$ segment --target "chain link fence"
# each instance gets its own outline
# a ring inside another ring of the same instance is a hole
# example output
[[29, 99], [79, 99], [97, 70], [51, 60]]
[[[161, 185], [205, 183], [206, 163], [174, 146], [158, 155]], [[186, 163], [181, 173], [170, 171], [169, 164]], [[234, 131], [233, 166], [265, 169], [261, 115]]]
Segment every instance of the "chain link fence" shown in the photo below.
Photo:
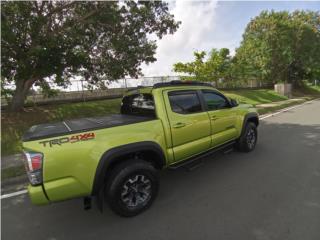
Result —
[[[152, 86], [156, 83], [167, 82], [181, 80], [179, 76], [163, 76], [159, 77], [143, 77], [135, 79], [129, 78], [121, 79], [114, 81], [104, 80], [93, 86], [89, 84], [85, 81], [80, 79], [71, 80], [69, 85], [66, 87], [60, 87], [53, 83], [49, 83], [51, 89], [53, 89], [53, 93], [50, 97], [46, 94], [42, 93], [40, 87], [33, 87], [27, 97], [26, 101], [26, 105], [39, 105], [68, 102], [77, 102], [121, 97], [128, 89], [140, 86]], [[236, 82], [228, 81], [230, 82], [224, 82], [220, 80], [218, 83], [212, 82], [212, 85], [220, 89], [246, 89], [271, 88], [270, 84], [264, 84], [255, 80]], [[8, 104], [8, 99], [3, 96], [1, 98], [1, 107], [5, 108]], [[14, 86], [7, 85], [5, 88], [14, 89]]]

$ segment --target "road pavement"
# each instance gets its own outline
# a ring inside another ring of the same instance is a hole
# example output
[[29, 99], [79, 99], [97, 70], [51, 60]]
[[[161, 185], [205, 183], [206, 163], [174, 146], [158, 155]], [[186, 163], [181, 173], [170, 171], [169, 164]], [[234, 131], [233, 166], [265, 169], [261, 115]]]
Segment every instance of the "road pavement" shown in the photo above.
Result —
[[139, 240], [150, 239], [181, 239], [186, 240], [190, 239], [247, 240], [271, 240], [275, 239], [284, 240], [320, 240], [320, 101], [316, 101], [275, 116], [264, 119], [259, 127], [259, 140], [255, 151], [249, 154], [234, 152], [227, 154], [220, 154], [207, 158], [202, 165], [192, 171], [179, 170], [161, 172], [161, 187], [159, 195], [154, 204], [148, 211], [134, 218], [120, 218], [107, 209], [102, 215], [96, 208], [88, 211], [82, 210], [82, 199], [72, 200], [41, 207], [32, 206], [26, 194], [2, 200], [2, 219], [1, 223], [2, 233], [2, 239], [110, 239], [135, 239]]

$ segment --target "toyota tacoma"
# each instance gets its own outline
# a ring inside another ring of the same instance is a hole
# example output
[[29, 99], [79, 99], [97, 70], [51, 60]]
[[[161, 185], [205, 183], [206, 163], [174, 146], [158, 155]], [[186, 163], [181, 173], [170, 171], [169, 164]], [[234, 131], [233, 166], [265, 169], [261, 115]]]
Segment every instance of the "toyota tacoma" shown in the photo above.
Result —
[[158, 83], [151, 87], [140, 87], [127, 91], [122, 100], [120, 114], [97, 117], [91, 117], [71, 120], [55, 123], [49, 123], [32, 126], [23, 136], [23, 144], [25, 164], [30, 183], [28, 187], [29, 195], [33, 204], [44, 205], [54, 202], [75, 198], [84, 197], [85, 208], [90, 208], [93, 196], [97, 201], [98, 206], [101, 210], [106, 202], [115, 213], [127, 217], [136, 215], [150, 207], [156, 197], [159, 187], [158, 171], [162, 169], [184, 166], [227, 146], [234, 146], [242, 152], [249, 152], [254, 149], [257, 141], [257, 129], [259, 122], [257, 111], [249, 104], [239, 104], [234, 100], [228, 98], [209, 84], [194, 82], [173, 81], [166, 83]]

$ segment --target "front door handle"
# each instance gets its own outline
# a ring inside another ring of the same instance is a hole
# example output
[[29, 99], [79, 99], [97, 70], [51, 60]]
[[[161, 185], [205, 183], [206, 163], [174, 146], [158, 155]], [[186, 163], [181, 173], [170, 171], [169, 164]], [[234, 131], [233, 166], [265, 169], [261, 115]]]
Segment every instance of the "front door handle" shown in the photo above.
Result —
[[180, 128], [186, 126], [186, 124], [187, 123], [179, 122], [175, 124], [174, 123], [173, 128]]

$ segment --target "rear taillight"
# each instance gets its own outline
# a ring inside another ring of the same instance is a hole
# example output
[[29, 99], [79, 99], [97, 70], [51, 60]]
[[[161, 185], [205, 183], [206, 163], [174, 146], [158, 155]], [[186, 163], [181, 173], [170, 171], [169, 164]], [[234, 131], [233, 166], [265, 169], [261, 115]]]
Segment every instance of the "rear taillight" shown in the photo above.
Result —
[[38, 185], [42, 183], [42, 172], [43, 156], [41, 153], [33, 152], [24, 152], [24, 156], [25, 164], [26, 169], [29, 180], [32, 185]]

